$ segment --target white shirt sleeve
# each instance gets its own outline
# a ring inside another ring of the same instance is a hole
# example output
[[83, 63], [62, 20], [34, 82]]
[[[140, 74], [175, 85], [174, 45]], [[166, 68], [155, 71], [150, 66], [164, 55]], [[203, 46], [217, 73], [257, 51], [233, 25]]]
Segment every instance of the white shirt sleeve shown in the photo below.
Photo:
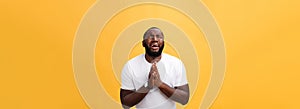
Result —
[[186, 70], [184, 65], [180, 60], [180, 64], [178, 66], [177, 73], [177, 77], [175, 85], [175, 88], [177, 86], [181, 86], [187, 84], [188, 82], [187, 83]]
[[124, 66], [123, 71], [122, 69], [121, 80], [122, 82], [121, 89], [132, 90], [136, 89], [135, 88], [133, 83], [133, 79], [132, 74], [133, 73], [131, 69], [130, 68], [129, 62], [128, 64], [127, 62]]

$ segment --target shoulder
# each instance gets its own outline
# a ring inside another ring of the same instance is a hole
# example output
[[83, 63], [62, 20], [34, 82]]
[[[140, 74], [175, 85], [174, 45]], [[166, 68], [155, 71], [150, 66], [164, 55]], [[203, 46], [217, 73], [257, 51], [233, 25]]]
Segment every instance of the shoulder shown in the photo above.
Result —
[[162, 56], [164, 60], [164, 61], [168, 62], [173, 63], [181, 64], [182, 62], [180, 59], [174, 56], [164, 53], [163, 52]]
[[137, 56], [132, 58], [128, 61], [128, 63], [132, 63], [140, 61], [143, 61], [144, 58], [144, 54], [141, 54]]
[[131, 59], [124, 64], [123, 68], [122, 73], [128, 73], [133, 71], [136, 67], [137, 66], [138, 66], [140, 62], [141, 62], [143, 58], [142, 59], [143, 55], [142, 53], [141, 55], [139, 55]]
[[137, 56], [132, 58], [128, 61], [127, 62], [125, 65], [126, 66], [137, 66], [135, 65], [139, 64], [145, 60], [143, 60], [144, 58], [144, 54], [141, 54]]

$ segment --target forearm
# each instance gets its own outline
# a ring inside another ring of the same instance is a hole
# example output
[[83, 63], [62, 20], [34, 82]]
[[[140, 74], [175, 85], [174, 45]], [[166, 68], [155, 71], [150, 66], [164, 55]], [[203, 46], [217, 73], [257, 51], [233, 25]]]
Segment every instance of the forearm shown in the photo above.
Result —
[[122, 94], [121, 92], [121, 100], [123, 107], [124, 108], [128, 108], [133, 106], [137, 104], [148, 94], [149, 91], [150, 90], [144, 87], [142, 87], [136, 91], [131, 91], [129, 94], [125, 92], [125, 95], [124, 93]]
[[187, 103], [189, 99], [189, 92], [188, 85], [183, 86], [183, 89], [182, 87], [180, 88], [174, 89], [176, 88], [169, 87], [167, 84], [163, 83], [159, 86], [160, 91], [162, 92], [169, 98], [184, 105], [187, 104]]
[[141, 93], [135, 92], [133, 93], [132, 93], [124, 97], [123, 100], [122, 104], [126, 106], [131, 107], [139, 103], [147, 94], [148, 93]]

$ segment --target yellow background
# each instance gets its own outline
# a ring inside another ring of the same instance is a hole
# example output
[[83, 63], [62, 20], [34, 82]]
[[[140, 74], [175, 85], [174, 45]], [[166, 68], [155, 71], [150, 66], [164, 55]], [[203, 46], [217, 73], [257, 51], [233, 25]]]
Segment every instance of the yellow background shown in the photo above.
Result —
[[[298, 29], [300, 24], [300, 2], [295, 0], [249, 0], [245, 1], [237, 0], [203, 0], [217, 21], [222, 31], [226, 48], [226, 54], [227, 64], [224, 83], [219, 95], [211, 108], [216, 109], [255, 109], [259, 108], [263, 109], [267, 108], [272, 109], [296, 109], [300, 108], [299, 102], [300, 94], [300, 72], [299, 68], [300, 63], [299, 40], [300, 33]], [[82, 17], [95, 0], [53, 0], [35, 1], [31, 0], [23, 1], [8, 1], [2, 0], [0, 3], [0, 67], [0, 109], [7, 109], [83, 109], [88, 108], [81, 97], [76, 86], [72, 69], [72, 47], [74, 37], [78, 26]]]

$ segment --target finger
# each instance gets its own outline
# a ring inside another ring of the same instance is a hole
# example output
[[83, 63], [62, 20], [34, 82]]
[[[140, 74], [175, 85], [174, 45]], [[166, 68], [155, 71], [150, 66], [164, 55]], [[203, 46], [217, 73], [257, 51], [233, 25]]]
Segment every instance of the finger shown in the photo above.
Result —
[[152, 64], [152, 69], [156, 69], [156, 64]]
[[158, 77], [158, 73], [156, 71], [153, 75], [155, 79]]
[[157, 74], [157, 71], [153, 71], [152, 74], [155, 75]]
[[150, 71], [151, 72], [155, 70], [155, 66], [152, 64]]
[[153, 68], [156, 72], [158, 70], [156, 64], [153, 64]]
[[148, 75], [149, 80], [153, 74], [153, 71], [151, 69]]
[[151, 65], [156, 66], [156, 62], [155, 62]]
[[153, 70], [156, 70], [157, 68], [156, 63], [153, 63], [152, 66]]
[[152, 68], [151, 72], [157, 72], [157, 70], [154, 66], [154, 68]]
[[150, 75], [149, 73], [149, 77], [151, 78], [148, 79], [153, 79], [154, 76], [152, 72]]
[[152, 81], [151, 85], [154, 86], [155, 84], [155, 80], [153, 78], [152, 80], [151, 83]]

